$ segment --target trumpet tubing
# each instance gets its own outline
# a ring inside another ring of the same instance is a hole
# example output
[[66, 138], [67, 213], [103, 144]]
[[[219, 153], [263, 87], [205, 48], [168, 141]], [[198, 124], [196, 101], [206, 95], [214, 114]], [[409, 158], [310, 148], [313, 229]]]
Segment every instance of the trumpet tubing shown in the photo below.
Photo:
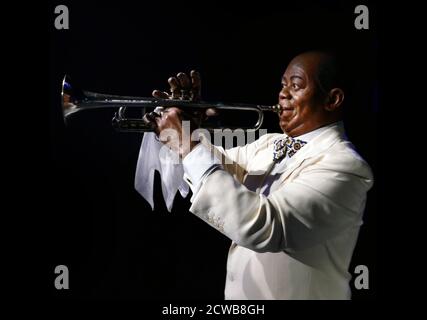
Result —
[[208, 129], [237, 128], [258, 130], [261, 126], [264, 118], [264, 112], [280, 112], [281, 108], [279, 104], [273, 105], [260, 105], [233, 103], [213, 103], [201, 101], [197, 102], [178, 99], [163, 99], [143, 97], [112, 95], [92, 92], [77, 89], [71, 86], [69, 79], [66, 75], [62, 83], [62, 110], [65, 123], [68, 117], [74, 114], [85, 110], [113, 108], [118, 110], [115, 114], [112, 120], [112, 125], [117, 131], [124, 132], [144, 132], [153, 131], [153, 127], [141, 118], [143, 117], [133, 118], [126, 117], [126, 110], [136, 108], [142, 109], [146, 114], [148, 108], [165, 107], [178, 107], [185, 111], [190, 111], [205, 110], [208, 108], [213, 108], [219, 111], [221, 118], [221, 112], [225, 111], [236, 112], [241, 116], [250, 112], [256, 114], [257, 118], [254, 124], [250, 126], [231, 125], [225, 126], [215, 123], [202, 123], [200, 127]]

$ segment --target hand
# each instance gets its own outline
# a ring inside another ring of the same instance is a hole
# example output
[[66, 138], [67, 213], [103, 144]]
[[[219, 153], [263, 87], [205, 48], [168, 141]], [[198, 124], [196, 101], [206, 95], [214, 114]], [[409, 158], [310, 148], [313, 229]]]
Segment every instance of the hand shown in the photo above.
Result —
[[158, 107], [155, 111], [145, 116], [144, 119], [150, 121], [153, 125], [154, 130], [159, 137], [161, 142], [165, 143], [168, 146], [182, 158], [183, 158], [200, 142], [196, 141], [191, 141], [191, 133], [193, 130], [189, 128], [183, 128], [183, 112], [180, 108], [172, 107], [166, 109], [162, 107]]
[[[162, 142], [166, 144], [173, 150], [177, 152], [181, 157], [185, 157], [198, 142], [190, 140], [191, 133], [194, 129], [200, 126], [201, 122], [208, 117], [217, 115], [216, 109], [212, 108], [190, 112], [174, 107], [167, 108], [159, 107], [152, 112], [145, 115], [144, 120], [148, 123], [150, 123]], [[164, 99], [177, 99], [194, 101], [196, 102], [201, 100], [201, 80], [199, 72], [192, 70], [189, 76], [182, 72], [178, 73], [176, 77], [171, 77], [167, 80], [170, 86], [170, 94], [164, 91], [154, 90], [152, 94], [154, 97]], [[190, 120], [191, 126], [190, 130], [183, 130], [182, 125], [182, 120]], [[168, 139], [162, 139], [162, 132], [167, 129], [171, 130], [164, 135]]]
[[[197, 102], [201, 101], [201, 78], [199, 72], [193, 70], [190, 72], [190, 76], [182, 72], [178, 73], [176, 77], [171, 77], [167, 80], [170, 86], [170, 94], [164, 91], [156, 90], [152, 92], [153, 97], [157, 98], [166, 99], [174, 99], [187, 100]], [[201, 110], [190, 112], [184, 111], [184, 115], [189, 115], [186, 117], [195, 122], [196, 126], [200, 126], [201, 122], [205, 120], [210, 117], [218, 116], [218, 111], [214, 108], [208, 108], [202, 111]]]
[[200, 75], [197, 71], [193, 70], [190, 73], [190, 77], [182, 72], [178, 73], [176, 77], [171, 77], [167, 80], [170, 86], [170, 94], [166, 92], [158, 90], [154, 90], [152, 94], [155, 98], [170, 99], [177, 99], [194, 101], [196, 102], [201, 100], [201, 80]]

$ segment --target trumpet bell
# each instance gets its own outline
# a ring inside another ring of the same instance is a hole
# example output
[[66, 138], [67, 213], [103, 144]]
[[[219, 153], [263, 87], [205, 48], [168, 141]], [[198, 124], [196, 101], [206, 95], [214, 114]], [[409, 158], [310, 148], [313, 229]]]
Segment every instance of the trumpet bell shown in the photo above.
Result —
[[62, 113], [65, 120], [69, 115], [77, 110], [77, 106], [74, 102], [76, 97], [75, 96], [73, 92], [73, 89], [70, 83], [70, 80], [68, 76], [65, 76], [62, 82], [61, 99], [61, 103]]

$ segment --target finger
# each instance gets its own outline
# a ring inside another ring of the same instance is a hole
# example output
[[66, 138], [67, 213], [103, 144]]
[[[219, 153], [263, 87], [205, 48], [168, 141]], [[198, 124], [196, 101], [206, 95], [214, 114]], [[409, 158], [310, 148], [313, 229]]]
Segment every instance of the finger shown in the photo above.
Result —
[[158, 121], [156, 119], [160, 117], [152, 112], [149, 113], [146, 113], [143, 117], [143, 121], [147, 124], [151, 126], [152, 129], [157, 130]]
[[219, 113], [217, 109], [215, 108], [209, 108], [207, 109], [206, 109], [205, 113], [207, 117], [211, 117], [219, 115]]
[[181, 88], [182, 89], [186, 90], [190, 90], [191, 88], [191, 83], [190, 79], [185, 73], [181, 72], [177, 74], [177, 77], [179, 81]]
[[154, 113], [158, 115], [158, 116], [162, 116], [162, 115], [165, 110], [165, 108], [161, 106], [157, 107], [153, 110], [152, 114], [153, 113]]
[[180, 120], [181, 116], [183, 112], [180, 108], [174, 107], [170, 107], [165, 110], [167, 116], [169, 116], [173, 118], [171, 119], [176, 119]]
[[191, 78], [193, 87], [200, 87], [201, 85], [201, 80], [200, 73], [198, 71], [194, 70], [193, 69], [190, 73]]
[[175, 77], [170, 77], [168, 80], [169, 86], [170, 84], [170, 89], [172, 96], [171, 98], [176, 99], [178, 98], [181, 92], [180, 92], [181, 90], [179, 82]]
[[163, 91], [158, 90], [154, 90], [152, 93], [152, 96], [156, 98], [165, 99], [169, 99], [169, 94]]
[[201, 78], [199, 72], [192, 70], [190, 74], [191, 78], [192, 86], [191, 92], [192, 90], [192, 100], [200, 100], [201, 98]]
[[181, 110], [175, 107], [171, 107], [166, 109], [161, 113], [161, 116], [156, 118], [155, 120], [157, 127], [160, 133], [163, 129], [171, 128], [173, 129], [181, 126]]
[[191, 87], [191, 83], [190, 79], [185, 73], [181, 72], [177, 74], [177, 76], [181, 89], [181, 94], [180, 99], [184, 100], [188, 100], [191, 99], [191, 92], [190, 94]]

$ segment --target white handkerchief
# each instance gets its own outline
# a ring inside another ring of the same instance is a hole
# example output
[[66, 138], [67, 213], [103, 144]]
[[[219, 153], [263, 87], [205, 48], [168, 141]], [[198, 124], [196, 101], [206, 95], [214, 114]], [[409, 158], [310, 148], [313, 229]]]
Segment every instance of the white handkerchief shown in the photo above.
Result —
[[182, 197], [186, 197], [189, 191], [189, 185], [183, 180], [184, 172], [182, 162], [179, 158], [178, 154], [172, 151], [157, 139], [154, 132], [148, 132], [144, 134], [140, 149], [135, 176], [135, 188], [149, 203], [154, 211], [153, 193], [154, 191], [154, 180], [155, 170], [159, 171], [161, 178], [162, 192], [168, 211], [171, 212], [173, 201], [178, 190]]

